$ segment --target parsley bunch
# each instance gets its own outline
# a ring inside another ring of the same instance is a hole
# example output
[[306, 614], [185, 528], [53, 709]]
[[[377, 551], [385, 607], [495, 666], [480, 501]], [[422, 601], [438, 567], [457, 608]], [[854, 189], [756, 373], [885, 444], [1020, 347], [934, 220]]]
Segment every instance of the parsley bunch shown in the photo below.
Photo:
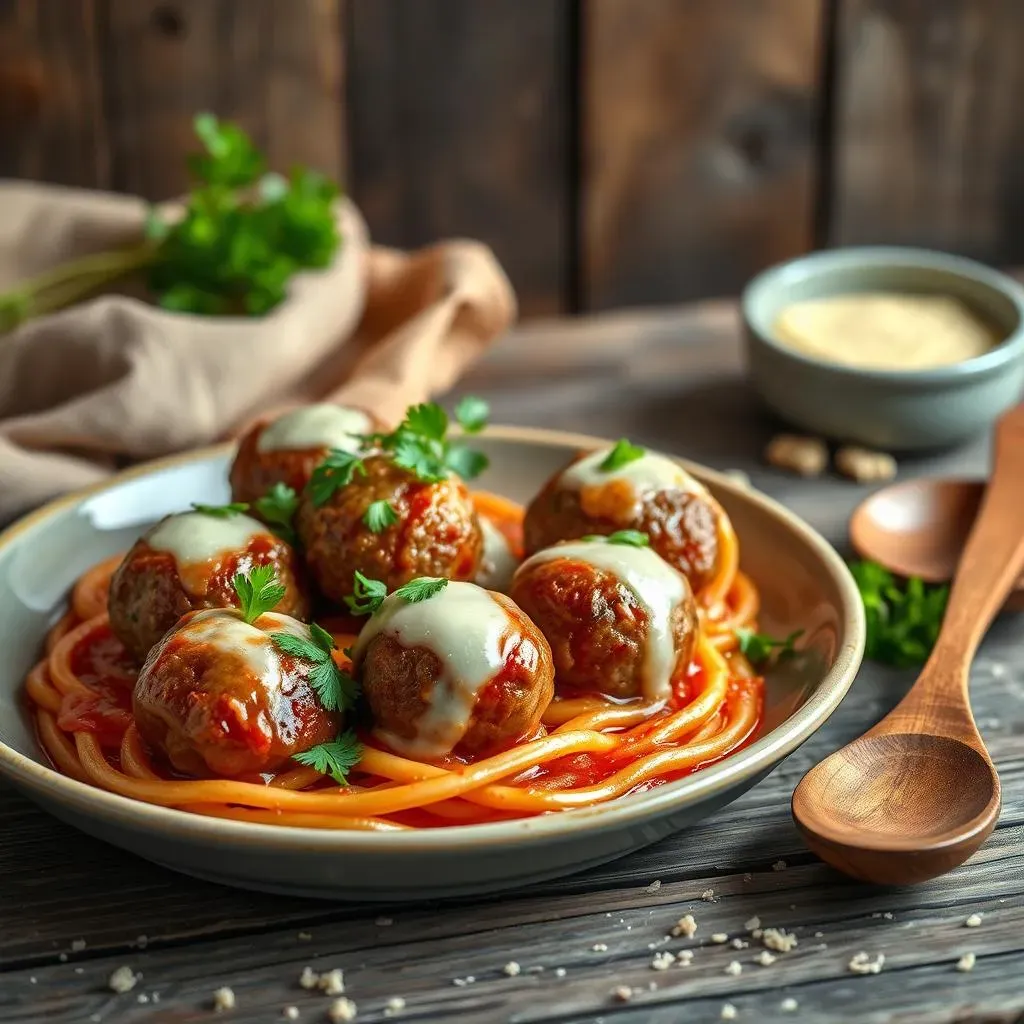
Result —
[[928, 586], [919, 578], [913, 577], [902, 583], [891, 573], [876, 562], [865, 560], [852, 563], [850, 568], [865, 607], [867, 628], [866, 657], [903, 668], [924, 664], [937, 639], [949, 594], [949, 585]]
[[755, 667], [765, 666], [795, 652], [795, 641], [803, 634], [804, 630], [798, 630], [781, 639], [774, 638], [767, 634], [760, 633], [748, 628], [739, 628], [735, 631], [740, 650]]
[[286, 297], [288, 282], [301, 269], [327, 267], [341, 244], [333, 207], [338, 187], [309, 169], [295, 168], [288, 177], [266, 173], [265, 159], [242, 129], [206, 113], [196, 116], [193, 126], [203, 149], [187, 158], [192, 184], [181, 218], [166, 221], [153, 210], [147, 218], [144, 241], [130, 248], [93, 254], [57, 267], [0, 296], [0, 331], [11, 329], [23, 321], [70, 305], [137, 270], [148, 269], [148, 285], [159, 305], [168, 310], [206, 315], [264, 315]]

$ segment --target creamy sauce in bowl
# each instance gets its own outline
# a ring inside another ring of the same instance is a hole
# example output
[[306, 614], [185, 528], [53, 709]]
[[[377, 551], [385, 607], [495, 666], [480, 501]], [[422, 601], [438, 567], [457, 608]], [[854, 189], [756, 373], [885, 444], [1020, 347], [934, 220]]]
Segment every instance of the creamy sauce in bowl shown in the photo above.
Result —
[[872, 291], [797, 301], [784, 308], [774, 324], [774, 338], [782, 345], [810, 357], [847, 366], [894, 371], [914, 371], [960, 363], [988, 352], [1003, 340], [1003, 335], [961, 301], [951, 296]]

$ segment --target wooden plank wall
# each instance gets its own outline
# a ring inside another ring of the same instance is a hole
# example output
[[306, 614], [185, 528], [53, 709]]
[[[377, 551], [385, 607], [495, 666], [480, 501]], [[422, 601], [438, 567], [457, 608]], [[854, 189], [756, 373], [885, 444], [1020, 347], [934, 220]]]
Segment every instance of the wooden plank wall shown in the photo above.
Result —
[[375, 237], [386, 244], [417, 246], [446, 235], [477, 236], [493, 246], [515, 282], [526, 315], [677, 301], [737, 291], [756, 269], [817, 245], [886, 242], [927, 244], [1006, 264], [1024, 258], [1024, 189], [1017, 171], [1024, 148], [1024, 122], [1013, 113], [1023, 74], [1024, 4], [1011, 0], [247, 0], [0, 0], [0, 175], [131, 191], [153, 198], [172, 196], [185, 186], [181, 153], [190, 145], [192, 113], [207, 108], [245, 124], [279, 167], [302, 161], [341, 178], [366, 213]]

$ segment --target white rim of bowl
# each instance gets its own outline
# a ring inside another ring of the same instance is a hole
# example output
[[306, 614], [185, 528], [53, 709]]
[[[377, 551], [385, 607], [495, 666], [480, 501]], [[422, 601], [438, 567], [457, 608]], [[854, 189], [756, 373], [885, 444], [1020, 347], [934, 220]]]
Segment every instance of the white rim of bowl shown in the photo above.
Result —
[[[822, 560], [840, 593], [844, 643], [836, 653], [835, 661], [808, 699], [776, 729], [718, 763], [644, 793], [589, 807], [503, 822], [384, 833], [313, 829], [218, 819], [137, 801], [70, 778], [0, 742], [0, 774], [31, 791], [62, 802], [80, 813], [98, 815], [113, 823], [171, 836], [187, 829], [190, 839], [291, 850], [402, 853], [422, 850], [454, 852], [495, 845], [551, 841], [572, 832], [576, 836], [632, 825], [729, 789], [734, 783], [766, 771], [810, 737], [829, 717], [848, 691], [861, 664], [865, 642], [865, 615], [854, 580], [840, 556], [817, 532], [775, 500], [739, 484], [720, 473], [679, 458], [680, 464], [714, 486], [779, 518]], [[140, 464], [100, 484], [54, 500], [0, 532], [0, 551], [7, 548], [57, 513], [129, 480], [232, 453], [235, 445], [223, 444]], [[526, 442], [545, 447], [595, 448], [612, 443], [604, 438], [537, 428], [488, 427], [487, 437], [510, 442]]]

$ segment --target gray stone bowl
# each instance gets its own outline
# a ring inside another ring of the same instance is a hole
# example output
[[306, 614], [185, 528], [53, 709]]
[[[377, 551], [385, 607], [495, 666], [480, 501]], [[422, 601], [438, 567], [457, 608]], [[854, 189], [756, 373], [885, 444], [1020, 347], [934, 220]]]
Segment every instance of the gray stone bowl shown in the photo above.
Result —
[[[799, 429], [834, 440], [858, 443], [894, 452], [950, 447], [988, 428], [999, 415], [1020, 400], [1024, 382], [1024, 288], [1009, 277], [972, 260], [927, 250], [895, 247], [858, 247], [812, 253], [766, 270], [750, 281], [742, 297], [748, 369], [754, 389], [773, 412]], [[1004, 340], [987, 353], [961, 363], [924, 370], [889, 371], [851, 367], [808, 357], [778, 342], [773, 329], [781, 310], [795, 301], [867, 291], [884, 291], [941, 294], [957, 298], [1000, 330]]]

